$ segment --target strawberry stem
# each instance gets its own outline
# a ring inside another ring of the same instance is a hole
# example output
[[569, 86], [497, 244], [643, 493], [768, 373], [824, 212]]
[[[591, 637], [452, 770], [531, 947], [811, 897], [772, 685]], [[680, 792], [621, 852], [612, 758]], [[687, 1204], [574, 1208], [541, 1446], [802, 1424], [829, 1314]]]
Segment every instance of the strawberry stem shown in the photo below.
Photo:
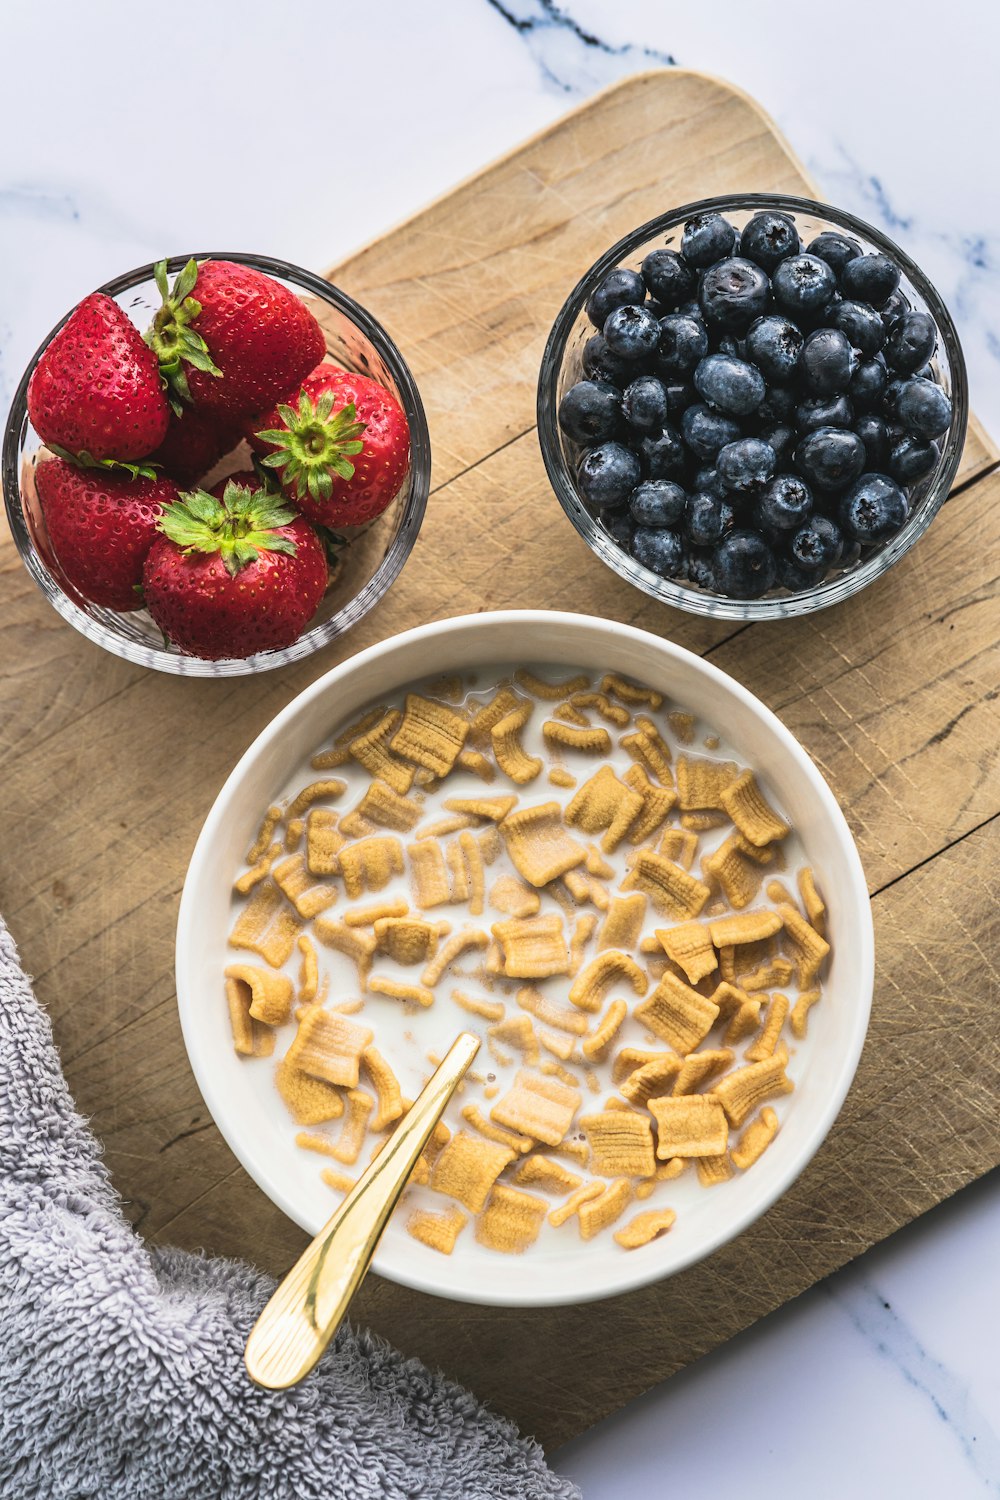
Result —
[[295, 556], [296, 543], [276, 530], [294, 521], [296, 515], [281, 495], [265, 488], [255, 489], [229, 481], [221, 499], [199, 489], [182, 494], [179, 499], [165, 506], [157, 527], [188, 555], [194, 553], [219, 554], [232, 577], [250, 563], [257, 560], [261, 551], [279, 552]]
[[177, 415], [182, 415], [183, 403], [192, 404], [185, 364], [221, 379], [223, 373], [213, 362], [205, 340], [191, 325], [202, 311], [202, 305], [191, 294], [196, 285], [199, 267], [192, 257], [179, 272], [171, 290], [168, 284], [165, 259], [154, 266], [154, 277], [163, 304], [154, 317], [153, 323], [143, 336], [146, 343], [157, 354], [161, 377], [167, 390], [171, 405]]
[[50, 442], [46, 445], [55, 456], [80, 468], [127, 473], [133, 480], [139, 478], [154, 479], [162, 468], [160, 464], [146, 461], [136, 462], [119, 460], [114, 458], [95, 459], [87, 450], [74, 453], [57, 444]]
[[334, 474], [347, 481], [353, 477], [356, 468], [349, 459], [362, 451], [364, 445], [360, 438], [367, 424], [357, 421], [355, 403], [349, 402], [338, 411], [333, 412], [334, 392], [325, 390], [314, 405], [307, 392], [301, 391], [297, 410], [289, 405], [279, 405], [278, 412], [284, 426], [257, 432], [258, 439], [275, 444], [275, 450], [262, 459], [263, 466], [278, 471], [283, 486], [299, 499], [308, 496], [317, 501], [326, 501], [332, 495]]

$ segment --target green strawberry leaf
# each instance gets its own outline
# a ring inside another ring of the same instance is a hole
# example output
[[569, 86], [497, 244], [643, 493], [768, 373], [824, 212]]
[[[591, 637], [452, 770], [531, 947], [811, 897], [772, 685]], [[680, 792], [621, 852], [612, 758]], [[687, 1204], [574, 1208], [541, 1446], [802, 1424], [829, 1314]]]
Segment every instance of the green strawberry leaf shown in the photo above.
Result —
[[133, 480], [138, 478], [155, 479], [162, 469], [160, 464], [147, 461], [137, 462], [107, 458], [98, 460], [85, 450], [75, 454], [59, 445], [51, 442], [45, 445], [58, 457], [80, 468], [105, 471], [114, 473], [120, 471], [129, 475]]
[[266, 551], [294, 556], [297, 549], [294, 540], [281, 534], [279, 529], [293, 522], [296, 516], [281, 494], [265, 487], [257, 488], [229, 481], [221, 499], [202, 489], [189, 490], [165, 507], [157, 527], [185, 553], [220, 554], [227, 571], [234, 577]]

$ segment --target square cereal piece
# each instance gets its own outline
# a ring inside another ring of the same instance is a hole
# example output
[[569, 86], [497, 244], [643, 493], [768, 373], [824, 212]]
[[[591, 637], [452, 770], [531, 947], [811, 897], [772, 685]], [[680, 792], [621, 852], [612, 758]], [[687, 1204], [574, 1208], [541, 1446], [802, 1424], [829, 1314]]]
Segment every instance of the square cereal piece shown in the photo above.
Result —
[[622, 891], [640, 890], [649, 896], [656, 910], [677, 922], [697, 918], [711, 894], [708, 886], [666, 858], [652, 851], [643, 849], [634, 856], [631, 870], [622, 883]]
[[249, 900], [240, 913], [229, 936], [229, 947], [257, 952], [271, 967], [280, 968], [292, 954], [303, 922], [288, 906], [280, 890], [268, 879], [256, 886]]
[[708, 924], [712, 942], [716, 948], [721, 949], [728, 947], [748, 945], [763, 942], [782, 930], [783, 920], [779, 912], [769, 908], [763, 908], [714, 919]]
[[335, 903], [338, 895], [333, 887], [316, 882], [308, 868], [306, 855], [301, 853], [287, 856], [272, 867], [271, 877], [302, 918], [310, 921]]
[[726, 1114], [719, 1100], [707, 1095], [688, 1095], [679, 1097], [653, 1098], [648, 1101], [648, 1108], [655, 1118], [657, 1126], [657, 1156], [662, 1162], [674, 1157], [715, 1157], [725, 1152], [728, 1140], [728, 1126]]
[[377, 952], [382, 953], [403, 966], [423, 964], [436, 953], [440, 936], [437, 924], [424, 921], [418, 918], [402, 916], [376, 918], [373, 928]]
[[459, 1234], [468, 1222], [468, 1217], [456, 1205], [452, 1205], [443, 1213], [435, 1213], [424, 1210], [415, 1210], [407, 1220], [406, 1229], [411, 1236], [430, 1248], [446, 1255], [451, 1255]]
[[411, 693], [406, 696], [405, 709], [401, 723], [389, 743], [393, 752], [424, 767], [439, 777], [446, 776], [452, 769], [465, 743], [469, 730], [469, 721], [460, 713], [443, 703]]
[[436, 1157], [431, 1174], [430, 1186], [436, 1191], [457, 1200], [474, 1213], [479, 1213], [484, 1206], [496, 1180], [507, 1165], [515, 1159], [515, 1152], [507, 1147], [460, 1131], [453, 1136]]
[[390, 749], [389, 742], [396, 731], [402, 719], [401, 713], [394, 709], [386, 712], [373, 727], [349, 742], [348, 749], [352, 758], [356, 760], [376, 779], [382, 780], [401, 796], [409, 792], [413, 782], [415, 772], [414, 767], [397, 758]]
[[569, 1130], [582, 1098], [579, 1090], [565, 1085], [552, 1078], [520, 1070], [507, 1094], [492, 1107], [490, 1114], [494, 1122], [553, 1147], [561, 1143]]
[[600, 1176], [648, 1177], [653, 1175], [656, 1165], [651, 1121], [648, 1115], [620, 1109], [607, 1109], [580, 1118], [579, 1123], [586, 1136], [592, 1152], [591, 1169]]
[[525, 918], [538, 913], [541, 903], [537, 890], [531, 887], [517, 877], [508, 874], [499, 876], [490, 890], [489, 903], [498, 910], [518, 918]]
[[668, 957], [683, 970], [689, 983], [693, 985], [714, 972], [718, 966], [709, 925], [698, 921], [691, 921], [666, 929], [656, 929], [656, 935]]
[[375, 1034], [368, 1028], [361, 1026], [339, 1013], [329, 1012], [318, 1006], [312, 1006], [305, 1011], [285, 1058], [288, 1066], [333, 1085], [353, 1089], [358, 1085], [362, 1055], [372, 1042]]
[[738, 776], [738, 768], [736, 763], [680, 754], [677, 765], [677, 784], [680, 808], [683, 812], [710, 810], [724, 810], [722, 798], [725, 791]]
[[646, 914], [646, 896], [638, 892], [631, 895], [613, 897], [611, 901], [598, 935], [598, 950], [633, 948], [639, 941]]
[[534, 1152], [521, 1162], [513, 1174], [513, 1181], [519, 1187], [535, 1187], [559, 1196], [564, 1196], [581, 1186], [582, 1178], [552, 1158]]
[[468, 728], [468, 740], [472, 745], [482, 747], [490, 745], [492, 730], [497, 724], [517, 710], [527, 701], [514, 692], [509, 683], [504, 683], [499, 686], [491, 700], [474, 712]]
[[601, 848], [605, 854], [611, 853], [617, 848], [643, 809], [643, 797], [618, 778], [610, 766], [603, 766], [578, 789], [566, 808], [566, 821], [589, 833], [603, 833]]
[[748, 845], [738, 832], [727, 837], [717, 848], [702, 859], [702, 870], [706, 880], [716, 883], [731, 906], [739, 910], [747, 907], [757, 894], [762, 880], [762, 869], [747, 855]]
[[636, 732], [623, 736], [620, 743], [636, 764], [651, 774], [662, 787], [668, 789], [673, 800], [674, 790], [670, 750], [651, 721], [639, 715], [636, 721], [637, 728]]
[[759, 788], [754, 773], [750, 770], [746, 770], [721, 791], [719, 802], [741, 834], [753, 845], [761, 847], [786, 837], [790, 827], [772, 808]]
[[784, 906], [779, 909], [785, 928], [785, 941], [790, 948], [797, 967], [799, 989], [808, 990], [815, 986], [824, 962], [831, 950], [830, 945], [804, 917], [793, 906]]
[[520, 875], [534, 887], [540, 887], [582, 864], [586, 857], [586, 849], [569, 836], [563, 825], [561, 807], [555, 801], [509, 813], [498, 826], [512, 862]]
[[275, 1084], [289, 1112], [297, 1123], [304, 1125], [314, 1125], [341, 1118], [345, 1109], [343, 1096], [338, 1088], [312, 1076], [289, 1064], [287, 1055], [279, 1064], [275, 1074]]
[[552, 913], [547, 915], [524, 919], [514, 919], [494, 924], [490, 930], [500, 949], [503, 976], [519, 978], [540, 978], [558, 974], [568, 974], [570, 963], [562, 919], [558, 914]]
[[369, 785], [356, 810], [360, 817], [373, 824], [399, 833], [411, 831], [423, 815], [423, 809], [417, 801], [399, 794], [387, 783], [376, 779]]
[[248, 987], [250, 994], [247, 1012], [250, 1018], [267, 1026], [282, 1026], [290, 1019], [294, 990], [291, 980], [284, 973], [270, 971], [253, 965], [236, 964], [227, 966], [224, 972], [226, 979], [241, 982]]
[[650, 1098], [665, 1096], [672, 1088], [683, 1066], [683, 1061], [677, 1054], [670, 1052], [658, 1056], [654, 1055], [646, 1062], [630, 1071], [620, 1082], [620, 1092], [625, 1099], [637, 1107], [647, 1104]]
[[243, 979], [232, 976], [227, 972], [225, 990], [233, 1040], [234, 1050], [240, 1056], [269, 1056], [273, 1054], [275, 1037], [270, 1026], [252, 1018], [251, 1005], [252, 992], [249, 984]]
[[549, 1207], [546, 1201], [534, 1195], [498, 1183], [493, 1189], [488, 1205], [477, 1221], [475, 1231], [476, 1241], [487, 1248], [510, 1254], [519, 1254], [528, 1248], [537, 1238]]
[[720, 1102], [732, 1126], [738, 1129], [765, 1100], [793, 1091], [794, 1085], [785, 1072], [786, 1055], [783, 1051], [779, 1055], [738, 1069], [719, 1080], [712, 1089], [712, 1096]]
[[378, 891], [384, 889], [394, 875], [401, 875], [404, 870], [403, 848], [398, 838], [390, 835], [378, 835], [345, 846], [338, 854], [347, 897], [355, 900], [367, 891]]
[[538, 776], [543, 768], [543, 761], [538, 757], [530, 755], [523, 746], [521, 735], [533, 712], [533, 705], [527, 700], [522, 700], [520, 706], [497, 723], [491, 731], [491, 739], [495, 761], [500, 770], [518, 785], [525, 785]]
[[618, 1219], [632, 1200], [634, 1192], [631, 1182], [623, 1177], [609, 1184], [602, 1193], [581, 1203], [577, 1212], [578, 1221], [581, 1237], [588, 1241]]
[[626, 1225], [615, 1233], [613, 1237], [617, 1243], [626, 1249], [634, 1249], [648, 1244], [669, 1230], [676, 1219], [676, 1213], [670, 1209], [658, 1209], [639, 1213]]
[[628, 837], [631, 844], [638, 845], [644, 843], [666, 820], [676, 803], [676, 793], [673, 788], [657, 785], [651, 781], [642, 765], [634, 763], [624, 774], [625, 783], [643, 799], [643, 806], [631, 828]]
[[330, 808], [311, 808], [306, 819], [306, 862], [310, 874], [320, 877], [333, 875], [339, 873], [338, 855], [345, 842], [345, 838], [338, 830], [338, 815]]
[[681, 828], [671, 828], [664, 831], [658, 846], [657, 852], [677, 864], [687, 872], [691, 870], [698, 847], [698, 836], [695, 832]]
[[703, 1041], [717, 1021], [719, 1013], [718, 1006], [668, 971], [663, 976], [656, 988], [634, 1011], [635, 1018], [683, 1056], [691, 1052]]

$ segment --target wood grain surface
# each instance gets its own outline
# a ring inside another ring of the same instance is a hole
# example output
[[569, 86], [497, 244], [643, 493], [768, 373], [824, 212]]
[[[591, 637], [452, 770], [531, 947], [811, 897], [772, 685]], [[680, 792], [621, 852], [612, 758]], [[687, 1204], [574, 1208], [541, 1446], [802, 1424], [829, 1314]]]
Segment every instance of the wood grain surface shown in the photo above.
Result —
[[799, 621], [738, 626], [705, 621], [654, 604], [602, 567], [565, 520], [546, 482], [533, 427], [536, 371], [547, 330], [572, 281], [617, 236], [671, 205], [734, 189], [813, 191], [801, 169], [754, 102], [711, 78], [674, 70], [627, 79], [330, 273], [385, 323], [411, 364], [428, 407], [434, 455], [433, 490], [421, 536], [397, 586], [349, 640], [282, 674], [210, 683], [145, 673], [101, 652], [64, 624], [33, 587], [5, 533], [0, 548], [0, 754], [6, 809], [0, 904], [52, 1018], [71, 1089], [105, 1144], [108, 1164], [134, 1222], [150, 1240], [252, 1258], [279, 1273], [297, 1257], [305, 1238], [256, 1190], [214, 1129], [187, 1065], [175, 1009], [172, 948], [179, 892], [198, 828], [230, 767], [255, 734], [305, 685], [351, 652], [428, 619], [494, 607], [561, 607], [637, 624], [710, 656], [773, 707], [813, 755], [846, 809], [875, 899], [878, 972], [872, 1028], [854, 1088], [827, 1143], [792, 1190], [752, 1229], [703, 1264], [653, 1288], [591, 1307], [522, 1312], [449, 1304], [370, 1277], [355, 1317], [468, 1385], [550, 1445], [567, 1438], [763, 1315], [1000, 1161], [995, 1109], [1000, 1076], [996, 1028], [1000, 706], [1000, 484], [994, 447], [972, 426], [956, 491], [921, 544], [877, 584], [839, 607]]

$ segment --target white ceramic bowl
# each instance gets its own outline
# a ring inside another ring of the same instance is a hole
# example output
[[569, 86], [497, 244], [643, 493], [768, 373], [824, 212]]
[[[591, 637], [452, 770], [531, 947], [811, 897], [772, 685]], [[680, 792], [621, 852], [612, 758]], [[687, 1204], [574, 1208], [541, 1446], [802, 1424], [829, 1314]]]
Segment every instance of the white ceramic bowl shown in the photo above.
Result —
[[422, 626], [355, 656], [312, 684], [278, 715], [244, 754], [217, 797], [193, 852], [182, 896], [177, 935], [177, 994], [185, 1044], [207, 1107], [238, 1159], [270, 1199], [312, 1236], [321, 1228], [336, 1201], [318, 1180], [317, 1159], [294, 1146], [295, 1130], [274, 1087], [262, 1086], [262, 1072], [234, 1054], [219, 976], [233, 955], [225, 940], [231, 921], [231, 885], [266, 806], [336, 726], [373, 698], [384, 699], [429, 673], [480, 670], [493, 663], [542, 662], [599, 673], [616, 670], [657, 688], [713, 725], [774, 790], [820, 878], [827, 903], [833, 949], [822, 1001], [810, 1015], [809, 1036], [796, 1055], [796, 1092], [783, 1101], [783, 1128], [753, 1169], [714, 1189], [702, 1189], [690, 1173], [676, 1183], [677, 1221], [670, 1233], [640, 1250], [625, 1253], [608, 1234], [588, 1243], [560, 1234], [521, 1257], [498, 1256], [464, 1235], [450, 1259], [412, 1240], [398, 1215], [387, 1228], [373, 1266], [381, 1275], [423, 1291], [470, 1302], [524, 1306], [576, 1302], [610, 1296], [675, 1273], [712, 1252], [760, 1217], [800, 1174], [829, 1131], [853, 1079], [867, 1028], [873, 984], [873, 930], [866, 884], [852, 835], [828, 786], [798, 742], [771, 712], [732, 678], [673, 643], [615, 622], [556, 612], [513, 611], [466, 616]]

